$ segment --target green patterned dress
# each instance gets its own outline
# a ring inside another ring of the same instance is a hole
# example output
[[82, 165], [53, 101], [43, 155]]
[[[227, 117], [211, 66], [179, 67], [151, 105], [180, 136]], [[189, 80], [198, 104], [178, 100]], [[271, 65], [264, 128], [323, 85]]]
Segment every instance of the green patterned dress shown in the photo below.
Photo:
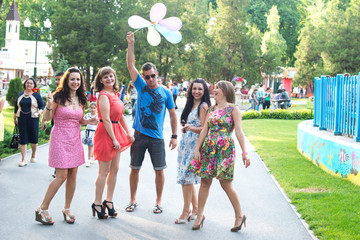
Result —
[[191, 171], [202, 178], [216, 178], [220, 180], [232, 180], [233, 178], [235, 155], [235, 146], [231, 135], [234, 129], [234, 122], [231, 114], [234, 108], [234, 104], [224, 109], [209, 108], [209, 117], [207, 123], [209, 128], [209, 132], [200, 150], [200, 154], [201, 156], [198, 162], [194, 158], [188, 168]]

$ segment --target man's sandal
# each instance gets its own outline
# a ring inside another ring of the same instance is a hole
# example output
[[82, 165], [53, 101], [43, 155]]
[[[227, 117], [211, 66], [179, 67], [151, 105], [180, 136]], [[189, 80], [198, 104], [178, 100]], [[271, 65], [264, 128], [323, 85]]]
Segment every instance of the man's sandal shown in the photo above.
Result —
[[138, 205], [137, 203], [130, 203], [125, 209], [126, 212], [131, 212], [135, 211], [135, 210]]
[[153, 210], [153, 213], [157, 214], [161, 214], [163, 211], [161, 206], [157, 205], [156, 204]]

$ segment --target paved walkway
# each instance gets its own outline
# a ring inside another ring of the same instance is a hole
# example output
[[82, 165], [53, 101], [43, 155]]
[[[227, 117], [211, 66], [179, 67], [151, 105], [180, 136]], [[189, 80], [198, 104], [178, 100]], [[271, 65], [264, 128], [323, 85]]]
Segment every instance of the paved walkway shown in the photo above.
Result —
[[[193, 222], [175, 226], [174, 221], [180, 214], [183, 202], [181, 188], [176, 182], [177, 151], [166, 151], [168, 168], [165, 170], [166, 180], [163, 197], [163, 214], [156, 215], [152, 213], [155, 197], [154, 175], [148, 154], [141, 171], [137, 198], [139, 206], [133, 214], [123, 211], [129, 200], [129, 150], [125, 151], [121, 157], [117, 185], [114, 197], [115, 206], [119, 213], [118, 217], [105, 220], [99, 220], [92, 216], [90, 207], [94, 199], [94, 184], [98, 168], [96, 164], [88, 168], [84, 166], [79, 167], [77, 187], [72, 206], [73, 211], [77, 219], [75, 224], [71, 225], [65, 223], [61, 212], [64, 202], [64, 186], [62, 186], [50, 205], [50, 213], [56, 223], [52, 226], [44, 226], [35, 221], [34, 211], [41, 202], [48, 185], [52, 180], [51, 174], [53, 170], [47, 166], [48, 150], [48, 144], [38, 147], [37, 162], [22, 168], [16, 167], [21, 158], [19, 154], [4, 159], [0, 163], [0, 202], [1, 206], [0, 221], [0, 233], [1, 239], [144, 239], [254, 239], [258, 240], [313, 239], [283, 195], [251, 145], [247, 142], [252, 164], [250, 168], [245, 169], [240, 161], [236, 163], [234, 184], [239, 196], [243, 210], [247, 217], [247, 227], [235, 234], [229, 231], [234, 221], [233, 209], [226, 195], [221, 188], [219, 182], [214, 180], [205, 210], [204, 228], [199, 231], [191, 231]], [[166, 125], [164, 135], [167, 147], [171, 133], [170, 127]], [[185, 99], [179, 98], [178, 103], [179, 108], [177, 112], [179, 118]]]

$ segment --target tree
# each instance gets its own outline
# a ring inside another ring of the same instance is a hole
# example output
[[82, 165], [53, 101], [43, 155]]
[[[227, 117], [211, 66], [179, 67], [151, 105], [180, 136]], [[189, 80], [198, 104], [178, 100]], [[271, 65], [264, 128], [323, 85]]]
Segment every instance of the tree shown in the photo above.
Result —
[[301, 31], [299, 38], [300, 42], [297, 48], [295, 55], [297, 59], [295, 66], [298, 70], [297, 75], [294, 81], [294, 84], [305, 86], [309, 86], [313, 89], [313, 85], [314, 77], [326, 74], [325, 73], [323, 67], [324, 64], [322, 59], [321, 54], [325, 39], [324, 32], [321, 30], [324, 28], [326, 16], [326, 8], [325, 4], [323, 0], [317, 0], [307, 7], [306, 10], [307, 16], [305, 20], [304, 26]]
[[280, 18], [280, 33], [286, 41], [287, 48], [282, 59], [284, 65], [290, 66], [294, 66], [295, 60], [294, 54], [296, 50], [296, 46], [298, 45], [298, 38], [299, 34], [300, 26], [301, 15], [299, 10], [302, 6], [301, 0], [283, 1], [285, 0], [251, 0], [247, 11], [250, 16], [250, 23], [255, 24], [259, 30], [264, 34], [268, 29], [266, 14], [273, 6], [277, 6]]
[[244, 0], [233, 0], [229, 1], [221, 0], [217, 0], [217, 9], [209, 16], [216, 19], [214, 26], [212, 27], [210, 35], [214, 38], [216, 51], [222, 54], [216, 57], [223, 61], [220, 63], [221, 69], [216, 80], [224, 79], [229, 81], [236, 76], [240, 76], [248, 80], [248, 84], [256, 82], [261, 79], [259, 68], [257, 64], [259, 52], [260, 42], [258, 31], [252, 29], [252, 28], [248, 23], [248, 16], [246, 12], [246, 6], [248, 5], [248, 1]]
[[118, 20], [119, 6], [116, 0], [89, 0], [80, 2], [76, 0], [60, 0], [55, 2], [49, 3], [49, 8], [56, 9], [52, 19], [53, 25], [52, 32], [53, 40], [51, 41], [53, 48], [52, 58], [56, 63], [60, 60], [62, 55], [66, 59], [71, 66], [76, 66], [85, 71], [87, 86], [90, 87], [91, 66], [95, 73], [99, 67], [110, 65], [115, 55], [118, 51], [123, 43], [117, 40], [120, 38], [119, 31], [121, 24]]
[[339, 73], [343, 73], [347, 72], [353, 74], [358, 74], [360, 70], [360, 47], [358, 43], [355, 39], [359, 39], [360, 35], [359, 20], [360, 22], [360, 2], [357, 0], [352, 0], [349, 7], [344, 10], [347, 5], [346, 3], [339, 1], [333, 1], [330, 5], [327, 16], [328, 16], [327, 23], [324, 27], [324, 30], [327, 34], [327, 38], [322, 55], [324, 62], [324, 68], [327, 73], [331, 75], [335, 75]]
[[262, 42], [261, 49], [263, 58], [262, 61], [262, 67], [264, 72], [270, 75], [274, 72], [276, 74], [280, 72], [282, 64], [281, 59], [286, 49], [286, 43], [279, 31], [280, 18], [278, 12], [277, 7], [273, 6], [267, 16], [267, 20], [268, 26], [269, 31], [265, 32]]
[[16, 104], [16, 100], [18, 95], [22, 90], [23, 92], [23, 85], [21, 79], [22, 78], [17, 77], [19, 78], [11, 79], [10, 81], [8, 90], [6, 95], [6, 99], [8, 103], [12, 106], [15, 106]]

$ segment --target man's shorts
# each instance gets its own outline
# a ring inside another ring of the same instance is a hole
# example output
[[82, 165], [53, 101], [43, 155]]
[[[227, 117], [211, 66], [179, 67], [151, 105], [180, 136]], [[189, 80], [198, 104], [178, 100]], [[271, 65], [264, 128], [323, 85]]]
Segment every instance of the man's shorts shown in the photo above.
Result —
[[154, 170], [161, 170], [166, 168], [165, 153], [165, 144], [163, 139], [152, 138], [137, 131], [136, 130], [134, 135], [135, 139], [132, 145], [130, 150], [131, 158], [130, 168], [135, 169], [140, 169], [143, 161], [146, 150], [148, 150], [153, 166]]

